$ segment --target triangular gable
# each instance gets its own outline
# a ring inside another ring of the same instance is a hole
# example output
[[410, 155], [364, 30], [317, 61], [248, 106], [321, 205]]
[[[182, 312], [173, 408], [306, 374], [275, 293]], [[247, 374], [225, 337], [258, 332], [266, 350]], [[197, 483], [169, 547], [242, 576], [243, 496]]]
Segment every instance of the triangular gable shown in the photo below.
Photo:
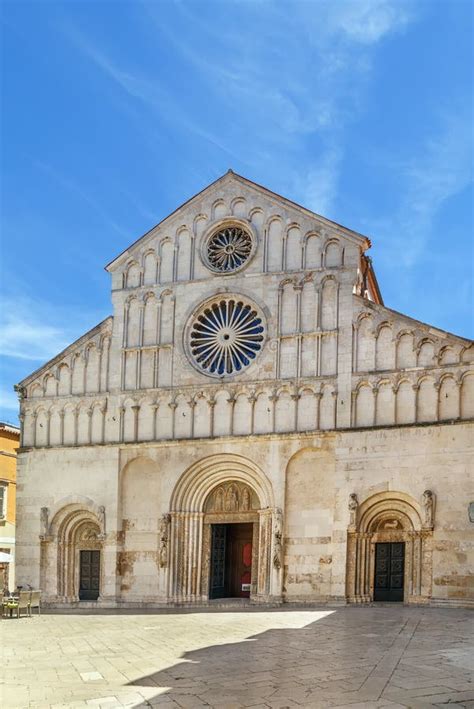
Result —
[[209, 192], [215, 189], [218, 184], [224, 184], [229, 181], [239, 182], [254, 191], [274, 200], [276, 204], [284, 204], [290, 208], [298, 211], [304, 215], [319, 222], [321, 226], [329, 227], [342, 236], [356, 242], [364, 251], [371, 247], [370, 239], [366, 236], [352, 230], [326, 218], [272, 191], [267, 188], [244, 177], [228, 169], [228, 171], [181, 205], [175, 210], [134, 242], [107, 265], [104, 269], [110, 272], [131, 256], [131, 252], [140, 244], [145, 244], [147, 240], [153, 238], [156, 234], [156, 230], [166, 226], [167, 222], [178, 215], [180, 211], [189, 206], [195, 201], [202, 198]]
[[356, 319], [361, 318], [363, 310], [376, 314], [383, 316], [395, 316], [397, 320], [404, 322], [408, 326], [413, 328], [417, 327], [427, 331], [427, 335], [441, 339], [452, 338], [466, 345], [472, 345], [472, 340], [441, 329], [413, 318], [393, 309], [386, 307], [385, 305], [372, 302], [355, 294], [354, 297], [362, 309], [361, 311], [354, 310], [354, 316]]
[[81, 336], [57, 355], [34, 371], [15, 386], [15, 390], [29, 385], [38, 377], [56, 364], [60, 362], [63, 358], [72, 353], [78, 348], [85, 344], [88, 340], [94, 337], [103, 331], [107, 330], [109, 324], [112, 325], [113, 320], [113, 316], [108, 316], [104, 320]]

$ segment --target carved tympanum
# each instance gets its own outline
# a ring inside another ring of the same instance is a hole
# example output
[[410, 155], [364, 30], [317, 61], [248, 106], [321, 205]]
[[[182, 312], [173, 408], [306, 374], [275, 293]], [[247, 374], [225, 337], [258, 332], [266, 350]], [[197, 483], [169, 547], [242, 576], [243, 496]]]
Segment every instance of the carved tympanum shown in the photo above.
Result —
[[91, 527], [85, 527], [80, 536], [80, 540], [84, 542], [85, 541], [97, 541], [98, 539], [98, 534], [97, 530]]
[[403, 529], [403, 525], [401, 523], [398, 519], [384, 519], [379, 525], [378, 529], [381, 530], [398, 530]]
[[244, 512], [259, 509], [258, 500], [253, 490], [243, 483], [235, 481], [231, 481], [220, 485], [211, 492], [206, 502], [205, 507], [205, 512], [216, 512], [223, 513]]

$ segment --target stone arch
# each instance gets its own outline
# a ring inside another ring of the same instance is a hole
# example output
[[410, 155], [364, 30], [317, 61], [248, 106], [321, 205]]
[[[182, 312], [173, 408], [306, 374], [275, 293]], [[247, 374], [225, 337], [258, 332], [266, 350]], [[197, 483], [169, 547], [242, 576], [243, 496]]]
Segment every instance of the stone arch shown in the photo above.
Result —
[[460, 357], [460, 361], [463, 362], [473, 362], [474, 360], [474, 344], [470, 344], [472, 345], [467, 345], [462, 349]]
[[158, 263], [156, 254], [155, 249], [151, 248], [144, 252], [142, 259], [143, 277], [143, 281], [144, 285], [151, 285], [157, 283], [157, 271]]
[[[207, 600], [209, 591], [209, 581], [211, 542], [211, 524], [236, 523], [244, 521], [253, 523], [252, 598], [260, 600], [281, 597], [281, 573], [272, 562], [274, 547], [273, 533], [276, 516], [279, 520], [282, 513], [275, 509], [273, 489], [270, 481], [262, 470], [250, 460], [240, 455], [223, 453], [210, 456], [191, 465], [181, 476], [177, 482], [170, 499], [170, 563], [168, 583], [170, 599], [179, 602], [187, 602]], [[254, 503], [244, 510], [239, 505], [230, 505], [222, 511], [206, 510], [206, 503], [213, 491], [219, 488], [226, 489], [232, 484], [236, 490], [248, 490]]]
[[404, 589], [404, 603], [424, 603], [431, 597], [432, 579], [432, 527], [423, 526], [420, 505], [408, 494], [397, 491], [384, 491], [368, 497], [359, 505], [350, 521], [348, 528], [347, 572], [346, 577], [346, 595], [349, 602], [366, 603], [374, 601], [375, 553], [377, 543], [392, 543], [401, 542], [405, 544]]
[[231, 478], [245, 483], [254, 489], [263, 507], [273, 507], [274, 501], [272, 485], [269, 480], [256, 464], [243, 456], [232, 454], [216, 454], [203, 459], [189, 467], [179, 479], [171, 496], [170, 507], [172, 512], [181, 512], [185, 511], [202, 512], [205, 498], [210, 490], [221, 482]]
[[211, 211], [211, 220], [218, 220], [223, 218], [227, 216], [228, 209], [223, 199], [218, 199], [212, 204]]
[[324, 265], [325, 268], [337, 267], [343, 265], [343, 250], [341, 244], [338, 239], [330, 238], [325, 244], [323, 253]]
[[243, 218], [245, 218], [246, 206], [246, 201], [244, 197], [240, 196], [232, 199], [230, 206], [232, 215]]
[[438, 354], [437, 361], [439, 365], [454, 364], [459, 363], [459, 352], [451, 345], [446, 345], [440, 349]]
[[166, 237], [160, 242], [159, 249], [159, 268], [160, 272], [159, 277], [159, 283], [165, 283], [172, 282], [174, 279], [175, 251], [174, 244], [170, 237]]
[[44, 376], [43, 383], [43, 389], [45, 397], [53, 397], [57, 396], [57, 385], [58, 383], [56, 377], [52, 373], [48, 373]]
[[282, 270], [284, 243], [283, 238], [283, 222], [280, 216], [274, 214], [267, 222], [265, 233], [265, 271], [273, 272], [277, 272]]
[[[105, 510], [88, 498], [81, 496], [70, 496], [61, 500], [51, 511], [51, 522], [48, 530], [42, 530], [47, 534], [42, 534], [41, 585], [47, 599], [67, 603], [78, 602], [79, 598], [79, 562], [81, 550], [102, 550], [105, 537]], [[104, 569], [103, 559], [101, 559], [100, 568], [99, 599], [103, 589]]]
[[303, 262], [304, 268], [316, 268], [320, 267], [321, 263], [320, 238], [320, 233], [313, 231], [311, 231], [305, 234], [303, 245]]
[[302, 252], [301, 233], [299, 224], [295, 223], [292, 223], [287, 226], [284, 241], [285, 245], [284, 262], [284, 266], [285, 270], [300, 270], [302, 267]]
[[447, 374], [440, 378], [439, 395], [439, 420], [450, 420], [460, 418], [460, 389], [458, 383], [452, 374]]
[[432, 366], [435, 362], [435, 343], [433, 339], [427, 338], [423, 338], [418, 344], [416, 349], [417, 357], [417, 366], [422, 367]]
[[135, 288], [140, 286], [141, 282], [141, 270], [139, 264], [135, 261], [131, 261], [127, 266], [124, 275], [124, 281], [125, 279], [124, 288]]

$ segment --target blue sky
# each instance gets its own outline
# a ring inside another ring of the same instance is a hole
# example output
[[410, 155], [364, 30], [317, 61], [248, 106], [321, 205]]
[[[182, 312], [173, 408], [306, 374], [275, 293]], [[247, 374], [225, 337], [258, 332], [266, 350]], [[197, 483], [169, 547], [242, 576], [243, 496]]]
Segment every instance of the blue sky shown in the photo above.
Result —
[[235, 171], [373, 239], [371, 253], [386, 305], [440, 328], [472, 337], [472, 124], [472, 3], [467, 0], [408, 2], [401, 0], [208, 2], [204, 0], [12, 2], [2, 4], [3, 63], [2, 188], [2, 264], [0, 330], [1, 399], [0, 418], [15, 422], [17, 405], [13, 385], [111, 312], [109, 278], [102, 267], [168, 213], [231, 167]]

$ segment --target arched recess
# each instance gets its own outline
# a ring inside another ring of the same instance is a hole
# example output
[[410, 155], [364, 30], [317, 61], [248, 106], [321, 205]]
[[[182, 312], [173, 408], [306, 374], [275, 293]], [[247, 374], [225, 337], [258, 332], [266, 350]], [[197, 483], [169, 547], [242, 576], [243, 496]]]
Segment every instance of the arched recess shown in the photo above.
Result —
[[[281, 561], [281, 536], [282, 522], [281, 511], [275, 508], [272, 484], [256, 464], [245, 457], [233, 454], [217, 454], [206, 458], [194, 464], [183, 473], [176, 485], [170, 500], [169, 556], [168, 599], [177, 602], [203, 601], [208, 600], [211, 545], [211, 525], [250, 522], [254, 525], [252, 567], [251, 598], [258, 600], [274, 600], [281, 597], [282, 580]], [[220, 510], [218, 501], [210, 507], [207, 503], [213, 491], [220, 487], [225, 491], [231, 483], [234, 487], [232, 500]], [[244, 504], [240, 491], [247, 489], [254, 504]]]
[[80, 551], [96, 551], [100, 552], [99, 573], [99, 601], [103, 591], [104, 567], [102, 550], [105, 537], [105, 511], [89, 499], [78, 495], [63, 500], [51, 510], [51, 521], [47, 530], [43, 529], [40, 537], [41, 545], [40, 578], [41, 587], [47, 600], [70, 603], [88, 599], [80, 599]]
[[[334, 485], [334, 477], [336, 470], [336, 457], [333, 448], [324, 445], [320, 447], [312, 446], [301, 448], [288, 460], [285, 477], [285, 567], [284, 598], [289, 601], [313, 600], [315, 597], [326, 598], [333, 592], [331, 588], [332, 566], [326, 563], [321, 563], [321, 559], [332, 553], [333, 547], [335, 520], [335, 505], [337, 497], [337, 489]], [[304, 573], [298, 572], [303, 567]]]
[[[124, 600], [132, 601], [145, 597], [150, 599], [165, 595], [164, 579], [158, 568], [157, 561], [159, 516], [162, 503], [160, 467], [150, 458], [143, 454], [128, 461], [120, 472], [120, 488], [119, 527], [121, 531], [120, 538], [121, 542], [118, 559], [118, 585], [120, 597]], [[140, 578], [138, 589], [136, 580], [138, 574]]]
[[423, 525], [420, 506], [411, 496], [401, 492], [385, 491], [374, 495], [363, 501], [355, 511], [355, 518], [348, 527], [346, 589], [347, 601], [355, 603], [368, 603], [374, 601], [375, 560], [376, 543], [405, 543], [405, 556], [403, 580], [403, 602], [408, 603], [422, 603], [430, 600], [432, 588], [432, 545], [433, 527]]

